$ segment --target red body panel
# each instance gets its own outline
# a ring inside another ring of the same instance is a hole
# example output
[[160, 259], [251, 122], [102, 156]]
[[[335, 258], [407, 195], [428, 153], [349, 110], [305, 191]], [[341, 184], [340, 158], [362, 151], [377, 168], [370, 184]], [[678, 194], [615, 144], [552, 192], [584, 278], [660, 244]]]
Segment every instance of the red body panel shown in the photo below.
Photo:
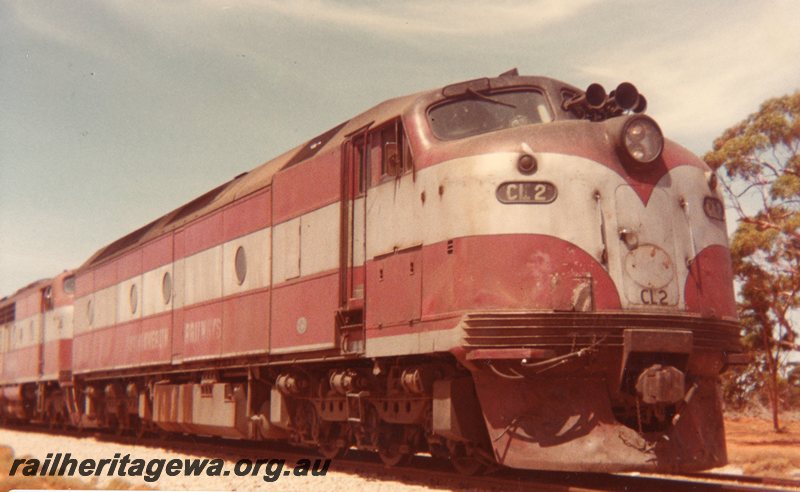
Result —
[[[273, 289], [272, 304], [272, 323], [270, 337], [270, 350], [289, 351], [295, 347], [318, 347], [334, 345], [334, 314], [338, 306], [338, 286], [339, 278], [338, 271], [326, 273], [309, 279], [303, 279], [279, 286]], [[305, 330], [297, 328], [305, 323]]]
[[[140, 363], [140, 358], [139, 354], [142, 343], [142, 320], [135, 320], [123, 324], [117, 325], [112, 329], [107, 330], [111, 335], [112, 342], [114, 349], [110, 358], [111, 363], [111, 367], [127, 367], [136, 365]], [[100, 334], [106, 331], [101, 329]]]
[[86, 271], [81, 271], [76, 274], [76, 282], [75, 297], [77, 298], [85, 296], [93, 292], [94, 290], [94, 270], [90, 270]]
[[[73, 371], [79, 373], [94, 370], [105, 370], [123, 365], [124, 355], [119, 347], [125, 347], [126, 340], [116, 336], [122, 331], [113, 327], [109, 327], [78, 334], [73, 338]], [[115, 338], [124, 343], [120, 346]], [[131, 348], [135, 351], [136, 343]]]
[[186, 228], [185, 233], [185, 247], [184, 254], [188, 256], [217, 245], [221, 243], [223, 239], [223, 234], [222, 221], [223, 217], [222, 213], [218, 212], [208, 217], [203, 218], [193, 223]]
[[269, 348], [269, 332], [270, 298], [268, 289], [226, 299], [223, 304], [223, 317], [222, 354], [248, 353], [257, 352], [266, 353]]
[[737, 315], [733, 285], [731, 281], [733, 274], [729, 250], [721, 246], [710, 246], [699, 253], [692, 262], [689, 275], [686, 280], [685, 289], [686, 306], [688, 311], [696, 312], [704, 316], [724, 317], [735, 318]]
[[91, 343], [92, 339], [92, 332], [76, 334], [73, 338], [72, 357], [72, 366], [74, 372], [78, 372], [85, 371], [91, 368], [92, 360], [92, 347]]
[[142, 248], [143, 252], [142, 257], [142, 271], [148, 271], [169, 263], [173, 260], [173, 235], [170, 233], [155, 240], [149, 243]]
[[39, 289], [32, 289], [19, 296], [16, 300], [16, 320], [23, 320], [37, 314], [41, 313], [41, 295]]
[[275, 175], [273, 182], [273, 209], [272, 223], [277, 224], [337, 201], [341, 195], [341, 155], [339, 151], [325, 154], [299, 165], [291, 167]]
[[376, 329], [400, 324], [407, 325], [411, 322], [421, 318], [421, 310], [423, 275], [423, 248], [415, 248], [408, 251], [399, 252], [395, 254], [368, 262], [366, 268], [367, 283], [366, 287], [370, 304], [367, 312], [366, 322], [368, 329]]
[[118, 274], [118, 268], [121, 260], [115, 260], [96, 268], [94, 275], [94, 290], [97, 291], [113, 286], [121, 280]]
[[620, 308], [620, 301], [614, 284], [604, 268], [588, 253], [563, 240], [543, 235], [519, 235], [482, 236], [460, 238], [453, 241], [453, 254], [448, 254], [445, 242], [424, 247], [423, 317], [472, 309], [480, 310], [495, 309], [572, 309], [573, 293], [577, 283], [591, 276], [595, 310], [614, 310]]
[[183, 316], [183, 356], [184, 360], [215, 357], [219, 357], [222, 352], [222, 333], [223, 329], [222, 318], [222, 302], [218, 300], [185, 308]]
[[136, 350], [136, 359], [138, 364], [146, 365], [162, 363], [170, 362], [172, 350], [171, 343], [172, 312], [168, 312], [145, 318], [141, 320], [140, 336], [138, 346], [138, 350]]
[[35, 380], [39, 378], [40, 352], [41, 348], [39, 344], [12, 350], [6, 352], [4, 360], [4, 377], [7, 382], [14, 382], [22, 380]]
[[142, 273], [142, 249], [137, 249], [125, 255], [119, 260], [118, 271], [118, 279], [121, 280], [129, 279]]
[[223, 215], [223, 239], [227, 241], [269, 226], [271, 213], [271, 197], [269, 191], [262, 191], [251, 197], [245, 199], [224, 210]]

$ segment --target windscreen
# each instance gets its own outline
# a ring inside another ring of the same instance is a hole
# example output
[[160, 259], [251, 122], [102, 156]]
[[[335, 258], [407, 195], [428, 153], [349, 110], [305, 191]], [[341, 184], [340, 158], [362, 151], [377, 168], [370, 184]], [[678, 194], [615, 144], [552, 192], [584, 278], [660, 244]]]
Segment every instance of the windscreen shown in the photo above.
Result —
[[465, 97], [436, 106], [429, 111], [428, 117], [433, 133], [439, 138], [445, 140], [453, 140], [504, 129], [525, 125], [550, 122], [552, 118], [543, 93], [529, 89], [486, 94], [473, 92], [467, 93]]

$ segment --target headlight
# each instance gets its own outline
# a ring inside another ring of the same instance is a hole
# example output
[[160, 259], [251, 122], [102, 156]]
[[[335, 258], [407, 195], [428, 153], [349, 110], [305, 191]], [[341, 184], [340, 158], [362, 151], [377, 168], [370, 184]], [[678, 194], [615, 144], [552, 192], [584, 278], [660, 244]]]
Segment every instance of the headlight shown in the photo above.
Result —
[[625, 123], [622, 130], [622, 145], [629, 157], [637, 162], [645, 164], [650, 163], [657, 159], [661, 154], [664, 142], [663, 135], [659, 127], [654, 120], [646, 116], [635, 116], [628, 119]]

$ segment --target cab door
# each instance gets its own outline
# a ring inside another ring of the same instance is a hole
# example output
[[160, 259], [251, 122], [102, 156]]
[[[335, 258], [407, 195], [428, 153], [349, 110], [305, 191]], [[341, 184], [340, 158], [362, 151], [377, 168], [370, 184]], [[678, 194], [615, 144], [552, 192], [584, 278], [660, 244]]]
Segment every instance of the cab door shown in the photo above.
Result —
[[367, 155], [368, 134], [365, 128], [352, 135], [344, 145], [342, 172], [340, 255], [340, 308], [337, 314], [337, 325], [341, 350], [346, 353], [363, 353], [365, 340], [364, 323], [365, 295], [366, 213], [366, 199], [369, 170]]
[[370, 336], [381, 336], [379, 331], [386, 328], [412, 325], [421, 319], [422, 307], [423, 246], [422, 211], [425, 194], [415, 180], [410, 145], [399, 117], [369, 132], [368, 166], [371, 170], [370, 183], [367, 199], [367, 243], [366, 282], [368, 305], [365, 322]]

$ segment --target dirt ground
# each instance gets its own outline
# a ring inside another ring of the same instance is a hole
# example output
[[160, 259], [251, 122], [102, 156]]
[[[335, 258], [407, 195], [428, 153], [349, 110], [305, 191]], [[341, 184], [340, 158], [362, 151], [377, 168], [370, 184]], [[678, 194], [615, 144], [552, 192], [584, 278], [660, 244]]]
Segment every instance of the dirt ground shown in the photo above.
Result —
[[743, 473], [747, 475], [757, 475], [796, 479], [800, 479], [800, 418], [783, 414], [781, 424], [784, 428], [784, 432], [778, 433], [773, 430], [772, 422], [768, 418], [739, 415], [728, 415], [725, 420], [729, 466], [716, 470], [731, 473]]

